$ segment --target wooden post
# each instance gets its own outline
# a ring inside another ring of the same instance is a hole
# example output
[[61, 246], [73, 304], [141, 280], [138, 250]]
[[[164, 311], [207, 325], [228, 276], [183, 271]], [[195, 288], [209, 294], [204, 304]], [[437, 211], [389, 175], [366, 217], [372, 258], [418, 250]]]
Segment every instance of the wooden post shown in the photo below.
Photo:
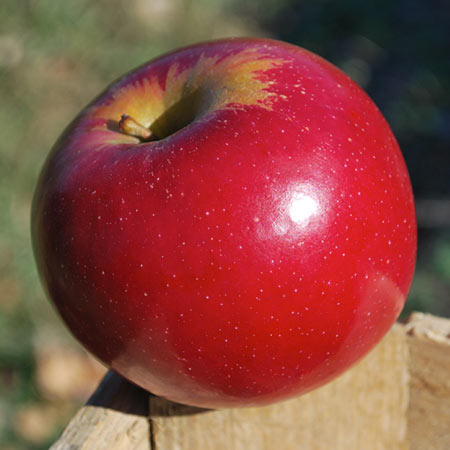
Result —
[[52, 450], [70, 449], [153, 450], [243, 450], [303, 449], [308, 450], [450, 450], [450, 320], [414, 313], [406, 324], [396, 324], [378, 346], [358, 364], [330, 384], [298, 398], [265, 407], [221, 410], [206, 410], [173, 403], [144, 392], [110, 371], [86, 406], [77, 413], [57, 442], [52, 446]]

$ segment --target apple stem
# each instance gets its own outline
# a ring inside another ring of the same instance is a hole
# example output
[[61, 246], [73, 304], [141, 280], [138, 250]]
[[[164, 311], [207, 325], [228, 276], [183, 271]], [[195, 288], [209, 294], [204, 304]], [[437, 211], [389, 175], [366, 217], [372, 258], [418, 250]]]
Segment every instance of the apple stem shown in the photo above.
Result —
[[119, 122], [119, 126], [120, 130], [124, 133], [138, 138], [143, 141], [147, 141], [153, 135], [150, 129], [144, 126], [138, 122], [130, 116], [126, 114], [123, 114]]

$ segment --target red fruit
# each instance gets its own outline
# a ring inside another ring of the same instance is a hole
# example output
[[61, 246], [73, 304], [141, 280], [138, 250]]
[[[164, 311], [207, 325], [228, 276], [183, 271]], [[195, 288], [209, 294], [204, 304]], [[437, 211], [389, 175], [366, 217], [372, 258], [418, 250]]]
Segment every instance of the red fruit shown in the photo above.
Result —
[[73, 334], [99, 359], [136, 384], [170, 400], [205, 407], [261, 405], [303, 393], [330, 381], [369, 351], [391, 327], [404, 305], [414, 270], [416, 246], [416, 225], [412, 192], [405, 164], [389, 126], [368, 96], [341, 71], [314, 54], [294, 46], [270, 40], [236, 39], [200, 44], [162, 56], [120, 79], [83, 110], [58, 141], [45, 164], [35, 195], [32, 221], [36, 259], [47, 292]]

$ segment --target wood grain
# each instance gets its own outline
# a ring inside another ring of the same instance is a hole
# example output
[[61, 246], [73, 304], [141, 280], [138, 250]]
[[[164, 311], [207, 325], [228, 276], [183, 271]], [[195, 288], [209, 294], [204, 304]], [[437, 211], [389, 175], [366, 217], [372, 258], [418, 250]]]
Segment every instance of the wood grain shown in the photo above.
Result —
[[149, 394], [125, 380], [110, 370], [104, 378], [101, 384], [85, 406], [79, 410], [63, 433], [60, 439], [52, 446], [50, 450], [73, 450], [77, 449], [108, 450], [122, 449], [135, 450], [151, 450], [150, 431], [150, 425], [148, 417], [148, 402]]
[[408, 339], [410, 359], [409, 369], [411, 378], [410, 389], [410, 399], [408, 411], [408, 418], [409, 428], [408, 433], [411, 444], [411, 450], [431, 450], [450, 449], [450, 320], [414, 312], [405, 328]]
[[271, 450], [275, 449], [340, 450], [450, 450], [450, 320], [415, 313], [406, 324], [396, 324], [378, 346], [363, 360], [336, 380], [321, 388], [298, 398], [265, 407], [221, 410], [207, 410], [174, 403], [146, 393], [113, 373], [109, 373], [88, 404], [79, 411], [52, 449], [82, 449], [211, 450]]

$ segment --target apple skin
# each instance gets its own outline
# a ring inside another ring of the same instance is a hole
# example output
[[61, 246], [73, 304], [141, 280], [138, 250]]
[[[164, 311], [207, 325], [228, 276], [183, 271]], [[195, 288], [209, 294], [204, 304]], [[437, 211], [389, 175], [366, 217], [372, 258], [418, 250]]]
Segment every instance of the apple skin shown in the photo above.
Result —
[[[331, 380], [366, 354], [392, 326], [403, 306], [412, 280], [416, 255], [416, 220], [411, 186], [401, 152], [386, 121], [369, 97], [340, 70], [311, 52], [288, 44], [266, 39], [230, 39], [194, 45], [163, 56], [122, 77], [85, 108], [61, 136], [46, 161], [36, 189], [32, 215], [33, 244], [38, 268], [46, 291], [72, 333], [98, 359], [128, 379], [155, 394], [177, 402], [204, 407], [229, 407], [263, 405], [307, 392]], [[117, 124], [124, 113], [153, 130], [159, 139], [147, 143], [119, 131]]]

